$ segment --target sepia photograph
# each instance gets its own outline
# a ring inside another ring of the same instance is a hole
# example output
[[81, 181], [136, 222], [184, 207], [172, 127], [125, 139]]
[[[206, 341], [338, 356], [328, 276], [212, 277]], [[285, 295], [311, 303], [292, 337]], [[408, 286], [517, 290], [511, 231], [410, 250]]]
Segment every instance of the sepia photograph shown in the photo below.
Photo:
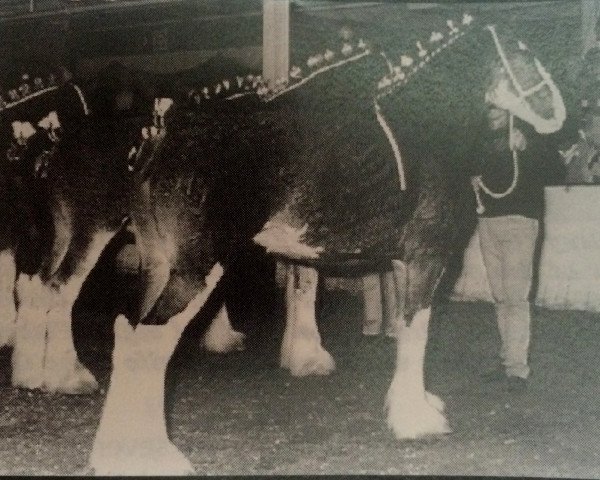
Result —
[[600, 473], [600, 0], [483, 1], [203, 0], [1, 0], [0, 5], [0, 476], [234, 476], [335, 475], [599, 478]]

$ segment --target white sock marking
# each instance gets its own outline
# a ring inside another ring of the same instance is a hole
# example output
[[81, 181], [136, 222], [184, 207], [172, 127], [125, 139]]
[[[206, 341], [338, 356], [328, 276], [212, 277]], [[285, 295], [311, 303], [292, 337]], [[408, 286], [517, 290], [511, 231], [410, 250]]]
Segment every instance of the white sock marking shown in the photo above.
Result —
[[13, 250], [7, 250], [0, 251], [0, 347], [7, 345], [13, 345], [16, 332], [16, 313], [15, 296], [16, 267]]
[[183, 311], [171, 318], [167, 324], [158, 326], [140, 325], [134, 330], [123, 315], [117, 318], [115, 324], [115, 345], [113, 353], [113, 369], [110, 385], [89, 463], [97, 475], [168, 475], [193, 473], [193, 468], [188, 460], [170, 441], [167, 434], [164, 407], [164, 384], [167, 365], [187, 324], [200, 310], [215, 287], [223, 272], [222, 267], [217, 263], [206, 278], [206, 287], [193, 298]]
[[205, 334], [202, 341], [203, 346], [209, 351], [217, 353], [225, 353], [244, 349], [244, 344], [245, 334], [235, 331], [231, 325], [225, 305], [223, 305], [212, 322], [208, 330]]
[[443, 402], [437, 397], [425, 391], [423, 369], [431, 308], [418, 311], [415, 315], [409, 328], [402, 318], [399, 322], [397, 361], [395, 373], [387, 395], [386, 404], [388, 411], [388, 424], [398, 438], [417, 438], [428, 435], [448, 433], [450, 429], [443, 413]]

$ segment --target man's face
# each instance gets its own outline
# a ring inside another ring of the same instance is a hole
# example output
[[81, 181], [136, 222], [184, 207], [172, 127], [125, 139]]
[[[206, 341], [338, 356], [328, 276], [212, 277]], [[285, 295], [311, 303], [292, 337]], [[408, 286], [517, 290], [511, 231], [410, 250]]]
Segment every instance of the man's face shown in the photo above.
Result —
[[488, 110], [488, 119], [489, 127], [493, 130], [498, 130], [507, 127], [508, 123], [508, 111], [491, 106]]

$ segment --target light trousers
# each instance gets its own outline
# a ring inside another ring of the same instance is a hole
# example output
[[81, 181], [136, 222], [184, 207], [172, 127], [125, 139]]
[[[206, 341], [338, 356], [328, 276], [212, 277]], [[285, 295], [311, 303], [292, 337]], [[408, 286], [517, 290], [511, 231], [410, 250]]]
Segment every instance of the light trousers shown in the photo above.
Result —
[[498, 326], [501, 339], [500, 357], [508, 375], [527, 378], [530, 372], [528, 357], [531, 319], [529, 297], [533, 274], [533, 260], [539, 228], [538, 220], [516, 215], [499, 217], [480, 217], [478, 226], [481, 249], [489, 283], [494, 298]]

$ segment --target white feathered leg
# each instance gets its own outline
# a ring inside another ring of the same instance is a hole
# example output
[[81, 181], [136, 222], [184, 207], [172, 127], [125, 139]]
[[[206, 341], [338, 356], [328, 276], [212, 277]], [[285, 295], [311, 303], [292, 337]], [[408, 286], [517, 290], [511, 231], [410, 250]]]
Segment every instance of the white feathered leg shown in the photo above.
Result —
[[19, 306], [16, 323], [16, 332], [12, 357], [12, 386], [30, 389], [41, 388], [43, 383], [45, 352], [46, 352], [47, 314], [49, 306], [49, 291], [42, 283], [40, 277], [36, 275], [32, 276], [21, 274], [17, 282], [17, 297]]
[[47, 348], [44, 369], [44, 389], [50, 392], [58, 392], [70, 394], [84, 394], [91, 393], [99, 387], [96, 380], [89, 370], [79, 360], [75, 349], [72, 331], [72, 308], [79, 295], [84, 282], [94, 267], [104, 249], [113, 236], [115, 232], [103, 231], [98, 231], [84, 250], [78, 255], [76, 269], [67, 281], [56, 289], [52, 288], [51, 307], [48, 312], [48, 329]]
[[117, 318], [115, 325], [115, 345], [113, 353], [113, 370], [109, 389], [96, 435], [90, 459], [90, 465], [97, 475], [175, 475], [190, 474], [194, 471], [190, 462], [168, 438], [164, 408], [164, 387], [166, 368], [185, 327], [203, 306], [222, 274], [222, 267], [217, 263], [206, 279], [206, 288], [192, 299], [184, 310], [170, 319], [168, 323], [160, 326], [140, 325], [134, 329], [122, 315]]
[[72, 331], [72, 309], [84, 280], [75, 278], [58, 290], [54, 291], [47, 319], [48, 330], [46, 355], [44, 367], [44, 380], [43, 389], [49, 392], [57, 392], [69, 394], [86, 394], [94, 392], [98, 387], [96, 380], [92, 374], [79, 360], [75, 349]]
[[0, 251], [0, 347], [7, 345], [13, 345], [16, 332], [16, 320], [15, 291], [16, 269], [14, 253], [11, 249]]
[[397, 358], [396, 368], [392, 382], [387, 394], [386, 405], [388, 412], [388, 424], [398, 439], [414, 439], [428, 435], [449, 433], [450, 429], [447, 421], [443, 413], [444, 406], [443, 401], [436, 396], [425, 391], [424, 382], [424, 363], [431, 307], [418, 311], [415, 315], [409, 327], [402, 318], [399, 322]]
[[210, 325], [208, 330], [202, 339], [202, 346], [210, 352], [221, 353], [226, 353], [244, 350], [244, 342], [246, 335], [233, 329], [227, 313], [227, 308], [223, 305]]
[[286, 291], [287, 319], [282, 348], [281, 365], [290, 369], [292, 375], [296, 376], [317, 375], [326, 375], [332, 372], [336, 366], [332, 356], [321, 346], [321, 339], [318, 331], [315, 313], [315, 306], [318, 277], [318, 272], [313, 268], [297, 266], [288, 270], [288, 276], [297, 274], [298, 280], [298, 288], [295, 288], [295, 278], [288, 279]]

